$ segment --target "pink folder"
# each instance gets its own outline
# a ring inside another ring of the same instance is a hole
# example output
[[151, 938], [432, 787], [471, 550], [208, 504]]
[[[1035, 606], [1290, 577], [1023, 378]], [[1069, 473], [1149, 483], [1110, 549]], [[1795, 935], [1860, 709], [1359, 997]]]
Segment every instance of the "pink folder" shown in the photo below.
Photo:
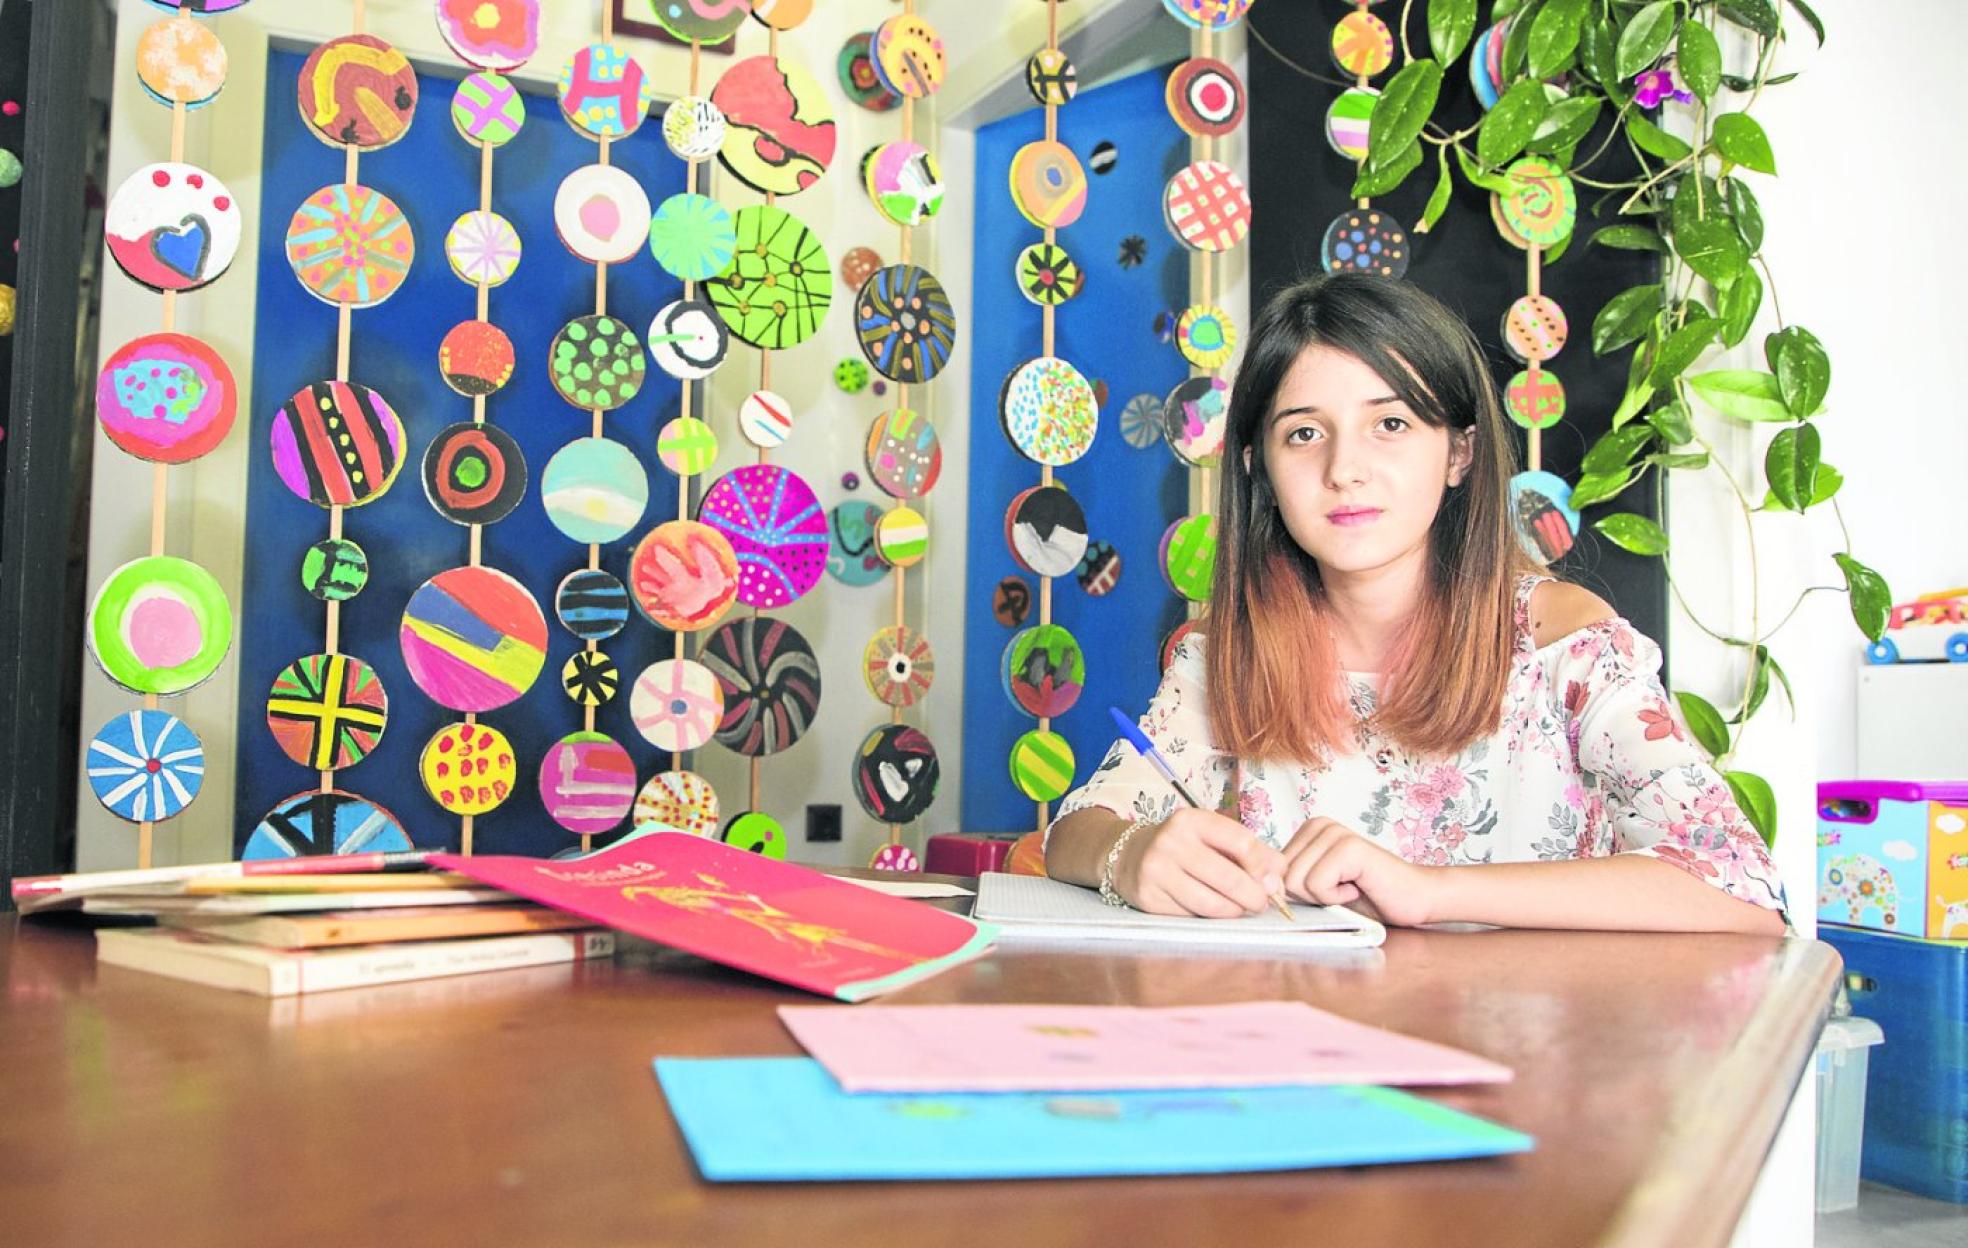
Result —
[[822, 1006], [781, 1006], [780, 1016], [794, 1036], [848, 1092], [947, 1092], [1070, 1091], [1342, 1084], [1429, 1085], [1504, 1082], [1513, 1078], [1509, 1068], [1475, 1055], [1346, 1019], [1300, 1002], [1260, 1002], [1173, 1008], [1060, 1005], [961, 1005], [877, 1006], [854, 1010]]

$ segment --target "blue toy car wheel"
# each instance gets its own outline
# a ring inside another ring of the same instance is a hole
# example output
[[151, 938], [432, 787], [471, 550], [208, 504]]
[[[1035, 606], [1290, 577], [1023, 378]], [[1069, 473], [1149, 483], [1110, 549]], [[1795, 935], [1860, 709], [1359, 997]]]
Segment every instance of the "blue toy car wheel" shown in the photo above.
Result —
[[1948, 661], [1955, 663], [1968, 662], [1968, 632], [1954, 634], [1949, 637], [1945, 646], [1945, 653]]
[[1868, 646], [1866, 650], [1866, 660], [1870, 665], [1889, 665], [1899, 662], [1899, 651], [1895, 642], [1890, 639], [1883, 638]]

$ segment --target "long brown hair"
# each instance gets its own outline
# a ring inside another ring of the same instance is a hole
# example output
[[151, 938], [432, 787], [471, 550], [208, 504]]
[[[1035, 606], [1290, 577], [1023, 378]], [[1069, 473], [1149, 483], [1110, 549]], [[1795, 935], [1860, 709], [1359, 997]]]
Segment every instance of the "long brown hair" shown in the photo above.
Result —
[[1351, 727], [1319, 567], [1287, 531], [1265, 464], [1264, 434], [1281, 384], [1304, 350], [1316, 344], [1353, 355], [1375, 371], [1421, 420], [1436, 428], [1473, 431], [1473, 462], [1461, 483], [1447, 489], [1429, 536], [1430, 556], [1424, 597], [1394, 645], [1373, 725], [1384, 737], [1419, 754], [1452, 754], [1497, 729], [1513, 649], [1515, 588], [1520, 574], [1535, 569], [1514, 540], [1507, 513], [1508, 484], [1516, 468], [1514, 448], [1488, 366], [1469, 328], [1431, 296], [1407, 282], [1340, 273], [1301, 282], [1276, 294], [1256, 320], [1230, 401], [1218, 504], [1219, 535], [1206, 635], [1208, 714], [1215, 745], [1237, 758], [1289, 759], [1313, 765], [1351, 748]]

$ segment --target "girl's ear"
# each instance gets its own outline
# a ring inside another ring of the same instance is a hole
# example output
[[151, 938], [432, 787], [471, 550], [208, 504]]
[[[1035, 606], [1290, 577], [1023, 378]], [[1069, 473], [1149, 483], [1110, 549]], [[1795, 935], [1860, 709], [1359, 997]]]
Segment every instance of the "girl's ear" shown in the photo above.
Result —
[[1449, 462], [1448, 484], [1451, 488], [1460, 485], [1467, 475], [1473, 463], [1476, 428], [1472, 426], [1452, 432]]

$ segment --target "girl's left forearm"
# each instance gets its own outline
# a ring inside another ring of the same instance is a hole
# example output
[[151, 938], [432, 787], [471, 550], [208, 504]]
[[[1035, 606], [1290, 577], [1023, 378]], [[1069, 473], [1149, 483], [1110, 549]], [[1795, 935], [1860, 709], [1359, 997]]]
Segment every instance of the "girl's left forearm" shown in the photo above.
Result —
[[1665, 862], [1638, 854], [1619, 854], [1608, 858], [1432, 868], [1428, 922], [1474, 922], [1508, 927], [1596, 930], [1720, 932], [1781, 935], [1785, 925], [1777, 912], [1737, 898]]

